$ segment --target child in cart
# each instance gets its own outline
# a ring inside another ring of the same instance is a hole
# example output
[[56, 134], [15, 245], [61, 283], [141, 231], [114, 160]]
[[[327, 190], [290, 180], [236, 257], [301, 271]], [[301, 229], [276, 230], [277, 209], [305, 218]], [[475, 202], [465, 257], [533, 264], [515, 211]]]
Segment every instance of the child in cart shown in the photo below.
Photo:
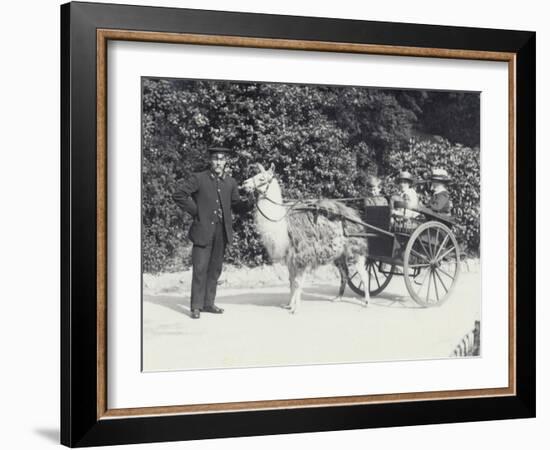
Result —
[[365, 206], [387, 206], [388, 202], [386, 198], [381, 194], [381, 186], [382, 182], [380, 178], [371, 175], [367, 179], [367, 184], [369, 191], [369, 196], [365, 198]]

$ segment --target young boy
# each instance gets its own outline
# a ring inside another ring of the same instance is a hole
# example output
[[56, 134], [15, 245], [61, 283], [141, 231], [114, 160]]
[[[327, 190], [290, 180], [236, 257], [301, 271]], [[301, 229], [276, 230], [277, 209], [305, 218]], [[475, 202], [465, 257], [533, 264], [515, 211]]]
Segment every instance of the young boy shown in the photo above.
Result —
[[367, 185], [369, 189], [369, 197], [365, 197], [365, 206], [387, 206], [388, 204], [387, 199], [381, 195], [381, 182], [380, 178], [370, 175], [367, 180]]

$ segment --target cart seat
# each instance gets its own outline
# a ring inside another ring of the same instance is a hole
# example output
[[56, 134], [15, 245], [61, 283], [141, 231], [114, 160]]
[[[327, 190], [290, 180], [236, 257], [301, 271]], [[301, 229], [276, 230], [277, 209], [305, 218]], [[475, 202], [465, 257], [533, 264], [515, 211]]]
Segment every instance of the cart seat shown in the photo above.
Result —
[[391, 220], [390, 208], [388, 204], [381, 204], [373, 205], [371, 202], [373, 198], [367, 198], [364, 205], [362, 217], [362, 220], [366, 223], [373, 226], [387, 231], [390, 227], [390, 218]]

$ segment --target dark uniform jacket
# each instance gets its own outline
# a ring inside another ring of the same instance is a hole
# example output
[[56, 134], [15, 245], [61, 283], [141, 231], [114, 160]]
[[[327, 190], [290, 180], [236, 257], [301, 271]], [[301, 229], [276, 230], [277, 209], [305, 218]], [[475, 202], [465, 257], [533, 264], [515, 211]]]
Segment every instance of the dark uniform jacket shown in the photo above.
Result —
[[241, 203], [236, 181], [230, 176], [219, 178], [210, 170], [192, 174], [189, 179], [178, 182], [173, 198], [177, 205], [193, 217], [193, 222], [189, 231], [189, 238], [195, 245], [204, 246], [208, 245], [213, 237], [215, 229], [215, 223], [222, 220], [219, 216], [223, 216], [223, 222], [228, 244], [230, 244], [233, 236], [231, 206]]
[[429, 205], [429, 208], [433, 211], [437, 213], [444, 214], [450, 214], [451, 210], [451, 206], [450, 195], [448, 191], [444, 190], [433, 195]]

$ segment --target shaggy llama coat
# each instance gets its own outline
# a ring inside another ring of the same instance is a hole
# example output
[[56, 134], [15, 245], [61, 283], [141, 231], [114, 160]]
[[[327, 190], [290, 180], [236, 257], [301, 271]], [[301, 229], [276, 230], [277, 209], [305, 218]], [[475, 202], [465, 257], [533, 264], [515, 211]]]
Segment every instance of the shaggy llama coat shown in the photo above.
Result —
[[[352, 222], [361, 220], [357, 211], [336, 200], [320, 200], [299, 202], [292, 204], [284, 204], [279, 183], [274, 174], [273, 164], [268, 171], [259, 165], [260, 172], [243, 183], [243, 187], [250, 191], [255, 190], [258, 194], [255, 216], [255, 222], [263, 243], [273, 261], [282, 261], [288, 266], [291, 295], [287, 307], [294, 314], [299, 308], [302, 290], [306, 274], [322, 265], [335, 264], [340, 271], [341, 279], [338, 300], [342, 297], [348, 276], [347, 264], [354, 264], [365, 286], [369, 286], [366, 269], [366, 258], [368, 251], [367, 240], [362, 237], [352, 237], [348, 235], [364, 233], [363, 227]], [[369, 303], [369, 291], [365, 289], [365, 305]]]

